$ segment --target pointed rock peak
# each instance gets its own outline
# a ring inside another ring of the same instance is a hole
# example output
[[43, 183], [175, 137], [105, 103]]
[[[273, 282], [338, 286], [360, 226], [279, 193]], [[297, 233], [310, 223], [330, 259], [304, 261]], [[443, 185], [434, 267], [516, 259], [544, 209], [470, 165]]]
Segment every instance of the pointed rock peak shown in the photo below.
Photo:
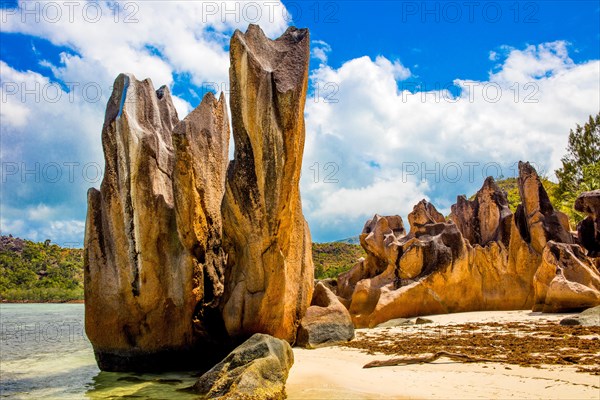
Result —
[[520, 161], [518, 165], [519, 173], [518, 184], [521, 197], [526, 213], [529, 215], [538, 210], [543, 214], [546, 215], [553, 213], [554, 209], [551, 203], [548, 195], [543, 185], [535, 168], [528, 162], [522, 162]]
[[169, 86], [163, 85], [157, 90], [156, 91], [157, 98], [160, 100], [162, 100], [165, 95], [169, 96], [170, 95], [170, 91], [168, 87]]
[[239, 34], [244, 36], [245, 37], [249, 37], [251, 36], [256, 37], [260, 37], [266, 39], [268, 39], [263, 31], [258, 24], [249, 24], [247, 29], [245, 33], [243, 33], [239, 30], [236, 30], [234, 34]]
[[288, 28], [282, 36], [274, 40], [268, 39], [259, 26], [251, 24], [245, 34], [237, 30], [230, 41], [230, 56], [232, 63], [232, 67], [246, 59], [242, 54], [247, 53], [247, 60], [254, 66], [252, 70], [260, 70], [274, 74], [274, 80], [277, 90], [282, 93], [292, 90], [301, 90], [306, 82], [310, 53], [309, 49], [310, 41], [308, 29], [300, 29], [293, 27]]
[[525, 175], [533, 175], [537, 178], [537, 172], [533, 166], [528, 162], [525, 162], [519, 161], [518, 166], [519, 174], [520, 176]]
[[177, 112], [173, 104], [169, 89], [165, 86], [155, 90], [151, 80], [148, 78], [141, 81], [137, 80], [133, 74], [127, 73], [121, 73], [116, 78], [113, 85], [113, 91], [107, 105], [104, 124], [107, 125], [120, 118], [129, 111], [133, 113], [129, 116], [138, 119], [142, 119], [148, 123], [153, 124], [168, 133], [179, 120], [177, 114]]
[[485, 180], [481, 188], [477, 193], [474, 201], [480, 204], [491, 201], [495, 203], [496, 206], [502, 210], [503, 217], [507, 215], [512, 213], [508, 206], [508, 201], [506, 192], [499, 187], [496, 183], [493, 177], [489, 176]]
[[219, 110], [226, 118], [228, 114], [226, 108], [226, 103], [225, 98], [222, 94], [218, 100], [212, 92], [207, 92], [202, 99], [199, 105], [194, 109], [185, 117], [183, 121], [188, 121], [192, 119], [198, 119], [205, 123], [212, 122], [214, 118], [214, 114], [216, 110]]
[[420, 230], [420, 228], [428, 224], [442, 223], [445, 222], [445, 218], [434, 206], [434, 205], [423, 199], [413, 207], [413, 211], [408, 215], [408, 219], [411, 229], [411, 233], [414, 233]]
[[210, 101], [212, 102], [216, 102], [217, 100], [213, 92], [208, 91], [204, 96], [201, 102], [206, 102]]
[[484, 188], [489, 188], [495, 190], [500, 190], [499, 186], [496, 184], [495, 180], [492, 176], [488, 176], [485, 180], [482, 186], [482, 190]]
[[244, 38], [249, 39], [257, 39], [263, 41], [273, 42], [282, 41], [291, 41], [296, 43], [302, 41], [309, 33], [308, 28], [298, 28], [294, 26], [288, 27], [284, 33], [278, 38], [274, 40], [269, 39], [259, 25], [253, 24], [249, 24], [245, 34], [238, 30], [234, 33], [234, 37], [237, 34], [244, 36]]
[[125, 105], [129, 89], [130, 82], [136, 80], [133, 75], [122, 73], [118, 75], [113, 84], [113, 91], [109, 99], [106, 110], [104, 124], [106, 125], [122, 115]]

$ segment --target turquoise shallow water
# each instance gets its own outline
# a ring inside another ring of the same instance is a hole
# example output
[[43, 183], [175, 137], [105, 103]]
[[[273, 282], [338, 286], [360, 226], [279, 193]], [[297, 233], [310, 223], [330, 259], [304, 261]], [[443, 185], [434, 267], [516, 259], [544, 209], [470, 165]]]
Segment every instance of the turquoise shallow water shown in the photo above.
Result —
[[179, 390], [192, 385], [197, 378], [198, 373], [194, 371], [156, 374], [115, 373], [101, 372], [96, 365], [92, 348], [84, 332], [84, 304], [0, 304], [0, 398], [5, 399], [107, 399], [124, 398], [147, 399], [193, 399], [198, 397]]

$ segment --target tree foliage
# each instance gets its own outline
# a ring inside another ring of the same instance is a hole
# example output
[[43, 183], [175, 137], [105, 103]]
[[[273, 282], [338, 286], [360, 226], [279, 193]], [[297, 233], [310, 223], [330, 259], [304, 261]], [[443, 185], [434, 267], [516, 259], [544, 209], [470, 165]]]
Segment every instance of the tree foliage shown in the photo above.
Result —
[[554, 195], [557, 200], [558, 209], [571, 217], [575, 222], [579, 222], [585, 216], [573, 210], [573, 204], [578, 196], [585, 191], [600, 189], [600, 112], [595, 117], [590, 116], [588, 122], [582, 126], [578, 124], [575, 129], [570, 131], [568, 139], [567, 154], [561, 159], [562, 167], [555, 171], [559, 183], [554, 190]]
[[48, 240], [43, 243], [38, 243], [9, 236], [0, 236], [0, 298], [4, 301], [63, 301], [83, 299], [83, 250], [64, 248], [54, 244]]
[[355, 265], [360, 257], [366, 257], [366, 254], [360, 245], [351, 244], [339, 242], [331, 243], [313, 243], [313, 260], [315, 267], [315, 279], [335, 278], [341, 273], [345, 272]]

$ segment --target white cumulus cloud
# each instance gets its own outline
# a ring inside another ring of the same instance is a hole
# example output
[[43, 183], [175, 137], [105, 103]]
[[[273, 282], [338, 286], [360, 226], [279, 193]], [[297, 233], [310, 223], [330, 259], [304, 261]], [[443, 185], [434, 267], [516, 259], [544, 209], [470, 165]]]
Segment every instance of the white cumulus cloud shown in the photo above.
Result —
[[[485, 176], [515, 176], [515, 162], [523, 160], [534, 162], [542, 172], [552, 176], [552, 171], [560, 166], [560, 158], [564, 154], [569, 130], [600, 110], [600, 60], [575, 64], [569, 56], [567, 42], [554, 42], [528, 46], [523, 49], [507, 48], [499, 66], [485, 82], [459, 77], [451, 84], [461, 88], [460, 96], [453, 96], [449, 90], [418, 92], [403, 90], [401, 82], [410, 78], [410, 71], [398, 63], [381, 56], [376, 58], [362, 57], [347, 61], [337, 69], [322, 65], [312, 73], [313, 86], [323, 88], [329, 85], [334, 89], [306, 102], [307, 134], [302, 185], [306, 214], [310, 225], [316, 228], [316, 240], [341, 238], [359, 234], [366, 218], [374, 213], [406, 215], [420, 198], [428, 198], [446, 214], [458, 194], [471, 194], [481, 185]], [[335, 171], [335, 182], [323, 183], [324, 176]], [[321, 173], [316, 184], [314, 169], [319, 166]]]

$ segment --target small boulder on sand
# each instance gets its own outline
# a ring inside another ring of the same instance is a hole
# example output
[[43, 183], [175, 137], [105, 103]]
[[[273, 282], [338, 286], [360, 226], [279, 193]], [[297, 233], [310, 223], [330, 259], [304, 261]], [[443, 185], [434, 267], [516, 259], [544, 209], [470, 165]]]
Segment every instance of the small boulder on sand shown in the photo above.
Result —
[[301, 347], [312, 348], [320, 347], [348, 341], [354, 338], [354, 326], [349, 313], [345, 306], [340, 302], [335, 294], [322, 283], [318, 282], [315, 288], [311, 304], [301, 322], [298, 332], [296, 344]]
[[215, 399], [249, 399], [256, 400], [271, 399], [275, 400], [286, 398], [285, 391], [285, 384], [289, 371], [293, 364], [294, 358], [292, 348], [287, 342], [265, 334], [254, 334], [252, 337], [236, 348], [225, 358], [210, 370], [200, 377], [192, 389], [206, 398]]
[[600, 326], [600, 305], [595, 307], [589, 308], [577, 315], [571, 317], [565, 318], [560, 321], [560, 325], [565, 325], [570, 326], [574, 325], [591, 326]]

